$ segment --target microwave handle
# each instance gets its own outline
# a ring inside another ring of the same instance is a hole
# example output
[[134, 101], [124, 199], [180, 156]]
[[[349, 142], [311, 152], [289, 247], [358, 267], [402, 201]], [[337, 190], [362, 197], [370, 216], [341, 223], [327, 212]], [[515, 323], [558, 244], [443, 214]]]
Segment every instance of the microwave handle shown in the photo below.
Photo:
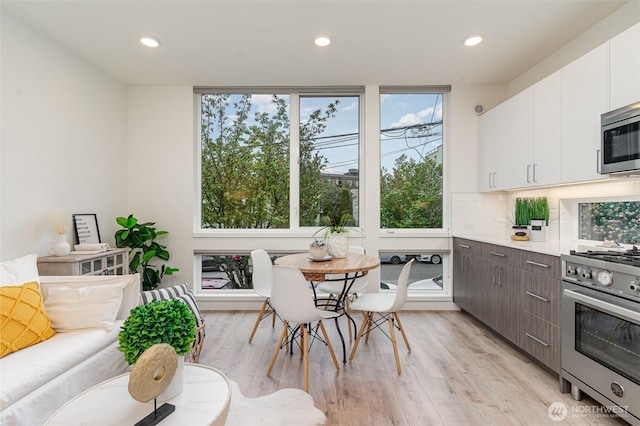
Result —
[[640, 323], [640, 313], [625, 308], [614, 304], [590, 297], [575, 291], [566, 289], [564, 291], [564, 296], [582, 303], [592, 308], [594, 308], [615, 314], [626, 320], [637, 324]]

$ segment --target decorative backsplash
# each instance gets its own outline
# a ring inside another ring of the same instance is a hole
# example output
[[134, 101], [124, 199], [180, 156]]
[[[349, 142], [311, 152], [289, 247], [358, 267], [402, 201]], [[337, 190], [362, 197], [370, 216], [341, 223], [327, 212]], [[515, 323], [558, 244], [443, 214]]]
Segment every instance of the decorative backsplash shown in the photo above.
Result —
[[620, 202], [591, 202], [579, 203], [579, 217], [578, 226], [579, 238], [585, 240], [593, 240], [597, 241], [614, 240], [619, 243], [628, 244], [640, 244], [640, 202], [636, 201], [622, 201]]

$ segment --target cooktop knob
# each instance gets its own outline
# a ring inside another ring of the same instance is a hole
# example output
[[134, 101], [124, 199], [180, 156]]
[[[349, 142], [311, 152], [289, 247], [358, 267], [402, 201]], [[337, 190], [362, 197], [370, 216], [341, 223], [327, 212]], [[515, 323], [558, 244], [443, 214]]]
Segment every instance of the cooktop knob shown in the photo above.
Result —
[[582, 275], [581, 273], [582, 278], [586, 279], [590, 279], [592, 276], [592, 274], [590, 270], [583, 270]]
[[575, 268], [570, 266], [571, 267], [568, 267], [567, 271], [567, 275], [576, 275], [577, 273], [576, 269]]

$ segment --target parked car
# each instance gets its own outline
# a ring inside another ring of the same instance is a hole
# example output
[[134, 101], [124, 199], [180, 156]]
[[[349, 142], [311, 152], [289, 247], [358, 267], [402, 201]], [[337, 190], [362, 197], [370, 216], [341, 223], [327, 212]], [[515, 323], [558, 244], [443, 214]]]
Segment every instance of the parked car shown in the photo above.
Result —
[[407, 255], [395, 254], [380, 254], [379, 258], [381, 263], [390, 263], [396, 265], [401, 263], [405, 263], [407, 261], [406, 256]]
[[435, 290], [439, 290], [443, 288], [443, 275], [441, 274], [437, 276], [429, 279], [420, 280], [409, 284], [409, 289], [422, 289]]
[[440, 255], [436, 254], [422, 254], [417, 256], [417, 260], [420, 262], [428, 262], [434, 264], [439, 264], [442, 262], [442, 258]]

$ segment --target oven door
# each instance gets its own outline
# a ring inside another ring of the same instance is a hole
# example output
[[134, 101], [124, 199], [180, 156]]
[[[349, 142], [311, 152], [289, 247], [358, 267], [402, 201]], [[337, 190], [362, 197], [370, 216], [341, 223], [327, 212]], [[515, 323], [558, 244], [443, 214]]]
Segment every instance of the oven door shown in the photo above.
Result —
[[[640, 303], [569, 283], [563, 281], [562, 310], [562, 346], [561, 363], [563, 376], [605, 405], [615, 405], [623, 408], [637, 418], [640, 417], [640, 408], [637, 403], [640, 399]], [[591, 392], [589, 387], [607, 400], [603, 401]]]

